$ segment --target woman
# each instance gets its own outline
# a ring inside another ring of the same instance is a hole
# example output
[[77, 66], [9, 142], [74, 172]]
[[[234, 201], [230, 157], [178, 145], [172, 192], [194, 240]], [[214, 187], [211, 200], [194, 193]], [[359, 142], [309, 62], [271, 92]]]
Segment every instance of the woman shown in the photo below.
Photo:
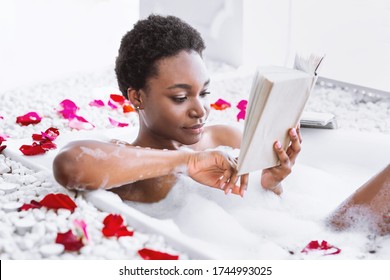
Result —
[[[236, 160], [221, 152], [206, 150], [221, 146], [240, 147], [241, 132], [231, 127], [223, 125], [205, 126], [210, 109], [208, 86], [210, 79], [202, 58], [202, 52], [205, 47], [200, 34], [188, 24], [173, 16], [166, 17], [151, 15], [147, 19], [139, 21], [122, 39], [115, 69], [119, 87], [124, 96], [130, 100], [139, 113], [139, 134], [133, 143], [124, 145], [118, 142], [105, 143], [96, 141], [79, 141], [68, 144], [55, 158], [53, 167], [56, 180], [61, 184], [72, 189], [92, 189], [103, 188], [110, 189], [120, 195], [122, 199], [144, 202], [155, 202], [164, 198], [175, 183], [177, 174], [184, 173], [198, 182], [211, 187], [222, 189], [226, 194], [230, 192], [243, 196], [247, 186], [248, 175], [237, 176]], [[290, 172], [301, 149], [299, 129], [292, 128], [288, 132], [292, 143], [285, 152], [279, 141], [275, 142], [274, 149], [281, 163], [280, 165], [263, 171], [260, 182], [263, 187], [279, 194], [283, 192], [280, 183]]]

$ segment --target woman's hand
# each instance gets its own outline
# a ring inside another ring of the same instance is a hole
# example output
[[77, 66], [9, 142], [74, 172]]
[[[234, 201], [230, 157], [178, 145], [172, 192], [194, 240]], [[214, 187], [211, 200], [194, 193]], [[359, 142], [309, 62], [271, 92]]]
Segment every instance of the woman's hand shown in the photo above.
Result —
[[299, 153], [301, 149], [301, 144], [302, 140], [299, 127], [298, 125], [297, 128], [293, 128], [289, 130], [289, 134], [291, 141], [290, 146], [284, 151], [279, 141], [275, 142], [274, 145], [275, 152], [276, 152], [280, 161], [280, 165], [270, 168], [262, 170], [261, 183], [262, 187], [266, 189], [274, 192], [275, 194], [279, 195], [284, 191], [281, 185], [281, 181], [288, 176], [291, 172], [292, 168]]
[[[205, 151], [203, 152], [197, 152], [192, 154], [189, 159], [187, 167], [188, 167], [188, 175], [193, 179], [199, 183], [223, 190], [227, 194], [230, 192], [243, 196], [247, 187], [248, 175], [237, 176], [237, 161], [225, 153], [218, 151]], [[240, 186], [236, 185], [240, 178]]]

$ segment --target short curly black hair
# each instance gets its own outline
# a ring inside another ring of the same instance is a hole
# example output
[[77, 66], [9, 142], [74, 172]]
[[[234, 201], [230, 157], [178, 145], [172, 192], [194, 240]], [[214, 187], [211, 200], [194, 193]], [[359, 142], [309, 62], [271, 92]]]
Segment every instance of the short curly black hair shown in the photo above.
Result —
[[205, 46], [203, 39], [198, 31], [182, 20], [174, 16], [161, 16], [152, 14], [146, 19], [137, 21], [132, 30], [128, 32], [123, 36], [116, 60], [115, 71], [119, 88], [123, 95], [127, 98], [127, 91], [130, 87], [137, 90], [141, 89], [147, 86], [146, 82], [148, 78], [158, 75], [157, 71], [156, 62], [160, 59], [173, 56], [184, 50], [189, 51], [196, 51], [201, 56]]

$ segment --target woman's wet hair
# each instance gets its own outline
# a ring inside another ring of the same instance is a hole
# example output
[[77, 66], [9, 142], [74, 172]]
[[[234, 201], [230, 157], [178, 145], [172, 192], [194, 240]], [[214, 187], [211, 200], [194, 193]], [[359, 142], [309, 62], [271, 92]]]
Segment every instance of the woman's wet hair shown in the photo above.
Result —
[[134, 28], [123, 36], [116, 61], [115, 71], [119, 88], [124, 96], [127, 98], [127, 89], [132, 88], [137, 90], [147, 87], [146, 80], [157, 75], [158, 75], [156, 62], [163, 58], [175, 56], [182, 51], [194, 51], [202, 56], [202, 52], [205, 48], [204, 42], [199, 32], [181, 19], [173, 16], [150, 15], [147, 19], [139, 20], [134, 26]]

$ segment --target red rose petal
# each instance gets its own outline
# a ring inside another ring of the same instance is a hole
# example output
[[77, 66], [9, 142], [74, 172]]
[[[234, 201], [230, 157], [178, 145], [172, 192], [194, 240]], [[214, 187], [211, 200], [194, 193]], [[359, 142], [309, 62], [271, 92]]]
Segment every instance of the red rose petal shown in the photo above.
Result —
[[51, 127], [44, 132], [41, 132], [41, 134], [34, 134], [32, 135], [32, 139], [35, 141], [49, 140], [52, 141], [56, 139], [60, 133], [59, 132], [57, 128]]
[[74, 202], [68, 195], [60, 193], [56, 193], [58, 194], [49, 194], [47, 195], [39, 202], [41, 205], [51, 209], [58, 209], [62, 208], [67, 209], [73, 212], [74, 210], [77, 206]]
[[324, 240], [320, 243], [316, 240], [309, 242], [304, 249], [301, 250], [302, 253], [308, 253], [311, 251], [325, 251], [324, 254], [325, 255], [332, 255], [339, 254], [341, 251], [342, 250], [330, 244], [326, 241]]
[[46, 130], [46, 131], [41, 133], [42, 137], [48, 140], [53, 141], [58, 137], [60, 133], [58, 129], [53, 127], [51, 127]]
[[174, 255], [170, 255], [170, 254], [157, 251], [145, 248], [140, 250], [139, 249], [138, 254], [145, 260], [178, 260], [179, 258], [178, 256]]
[[124, 221], [121, 215], [115, 214], [108, 214], [103, 221], [103, 224], [108, 227], [118, 227], [122, 226]]
[[210, 105], [213, 109], [218, 110], [224, 110], [231, 107], [231, 104], [228, 102], [222, 99], [218, 99], [216, 102]]
[[112, 101], [120, 104], [121, 106], [125, 101], [126, 100], [123, 95], [113, 94], [110, 95], [110, 100], [112, 100]]
[[5, 145], [0, 145], [0, 153], [8, 146]]
[[56, 139], [59, 134], [58, 128], [50, 127], [45, 132], [41, 132], [41, 134], [33, 134], [32, 136], [33, 140], [38, 141], [40, 142], [38, 143], [35, 142], [31, 145], [21, 145], [20, 150], [23, 154], [28, 156], [42, 154], [51, 149], [55, 149], [58, 147], [52, 141]]
[[7, 140], [1, 136], [0, 137], [0, 154], [7, 146], [6, 145], [2, 145], [2, 142]]
[[120, 227], [116, 232], [115, 235], [116, 237], [129, 236], [133, 236], [134, 232], [129, 230], [128, 230], [126, 226], [124, 226]]
[[26, 114], [21, 116], [18, 116], [16, 120], [17, 123], [23, 126], [26, 126], [32, 124], [36, 124], [40, 122], [42, 118], [37, 114], [39, 113], [34, 112], [30, 112]]
[[40, 146], [46, 151], [52, 149], [56, 149], [57, 147], [57, 145], [49, 140], [44, 140], [40, 142]]
[[19, 211], [25, 211], [31, 209], [41, 208], [43, 206], [40, 203], [34, 200], [30, 200], [32, 201], [30, 203], [26, 203], [22, 205], [19, 209]]
[[119, 238], [119, 237], [124, 236], [133, 236], [133, 231], [129, 231], [125, 225], [122, 223], [124, 222], [122, 217], [120, 216], [122, 215], [113, 214], [109, 214], [103, 221], [104, 226], [102, 230], [103, 235], [107, 237], [110, 237], [115, 236]]
[[111, 94], [108, 103], [108, 107], [109, 105], [112, 109], [116, 109], [120, 107], [124, 104], [126, 100], [123, 96], [124, 95]]
[[33, 134], [32, 137], [33, 140], [36, 141], [42, 141], [44, 139], [42, 135], [43, 134]]
[[62, 233], [58, 233], [55, 241], [56, 243], [64, 245], [66, 251], [79, 251], [84, 245], [82, 241], [82, 238], [75, 236], [71, 230], [66, 231], [68, 232]]
[[33, 145], [22, 145], [19, 149], [24, 155], [29, 156], [43, 154], [46, 152], [40, 145], [34, 142]]

